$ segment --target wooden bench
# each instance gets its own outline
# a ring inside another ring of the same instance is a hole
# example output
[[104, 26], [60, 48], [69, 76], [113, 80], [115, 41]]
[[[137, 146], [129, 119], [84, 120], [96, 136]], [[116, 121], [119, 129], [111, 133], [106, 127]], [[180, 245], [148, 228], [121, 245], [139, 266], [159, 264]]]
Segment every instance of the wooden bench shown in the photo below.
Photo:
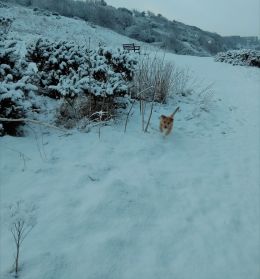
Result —
[[138, 52], [140, 55], [140, 45], [136, 45], [133, 43], [129, 44], [123, 44], [123, 49], [129, 51], [133, 50], [134, 52]]

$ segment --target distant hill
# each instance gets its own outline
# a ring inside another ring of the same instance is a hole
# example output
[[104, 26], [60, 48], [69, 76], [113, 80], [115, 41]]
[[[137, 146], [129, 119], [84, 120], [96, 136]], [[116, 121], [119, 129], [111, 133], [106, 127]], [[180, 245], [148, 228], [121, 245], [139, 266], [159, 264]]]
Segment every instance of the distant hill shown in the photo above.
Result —
[[174, 20], [169, 20], [160, 14], [155, 15], [153, 12], [140, 12], [136, 10], [131, 11], [125, 8], [117, 8], [110, 6], [103, 0], [76, 1], [70, 0], [62, 0], [58, 1], [54, 0], [2, 0], [2, 2], [13, 2], [28, 6], [37, 7], [57, 12], [62, 15], [70, 17], [77, 17], [101, 26], [109, 28], [119, 33], [138, 40], [172, 51], [178, 54], [204, 56], [210, 56], [220, 52], [226, 51], [232, 49], [240, 49], [244, 48], [255, 49], [260, 49], [260, 40], [256, 37], [247, 37], [233, 36], [223, 37], [216, 33], [204, 31], [194, 26], [190, 26]]
[[260, 47], [260, 42], [257, 37], [241, 37], [237, 36], [223, 37], [216, 33], [204, 31], [194, 26], [189, 26], [175, 20], [171, 21], [159, 14], [157, 15], [150, 12], [142, 13], [134, 11], [132, 12], [135, 23], [127, 28], [126, 28], [125, 32], [129, 37], [157, 45], [163, 48], [171, 50], [179, 54], [184, 54], [204, 56], [213, 55], [221, 51], [225, 51], [231, 49], [249, 48], [256, 49]]

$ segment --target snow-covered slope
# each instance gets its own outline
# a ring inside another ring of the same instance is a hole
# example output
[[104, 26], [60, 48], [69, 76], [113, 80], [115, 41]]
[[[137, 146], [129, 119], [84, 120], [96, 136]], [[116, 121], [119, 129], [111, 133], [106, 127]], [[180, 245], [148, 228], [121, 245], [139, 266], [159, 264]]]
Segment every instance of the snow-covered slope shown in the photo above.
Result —
[[[217, 279], [221, 278], [238, 279], [258, 279], [260, 275], [260, 188], [260, 160], [259, 156], [260, 144], [259, 118], [260, 114], [260, 90], [259, 69], [236, 66], [215, 62], [211, 59], [167, 54], [166, 59], [184, 67], [188, 66], [196, 77], [206, 83], [214, 83], [214, 98], [208, 101], [206, 111], [201, 109], [201, 103], [191, 100], [181, 104], [181, 112], [177, 114], [173, 134], [166, 138], [159, 135], [158, 127], [160, 114], [170, 114], [177, 104], [172, 100], [168, 105], [157, 105], [151, 123], [150, 133], [141, 133], [141, 119], [138, 105], [134, 109], [124, 134], [124, 115], [112, 125], [101, 128], [100, 140], [97, 128], [88, 133], [73, 132], [66, 136], [52, 130], [34, 127], [27, 137], [17, 138], [6, 136], [0, 139], [1, 224], [0, 235], [0, 278], [12, 278], [10, 271], [12, 267], [14, 248], [12, 236], [8, 228], [7, 205], [21, 199], [35, 204], [37, 208], [37, 224], [24, 241], [21, 252], [21, 278], [28, 279], [116, 278], [121, 279], [144, 278]], [[27, 31], [19, 32], [29, 10], [15, 8], [18, 14], [26, 13], [17, 26], [16, 36], [27, 39], [36, 36], [32, 22]], [[116, 46], [125, 38], [106, 34], [106, 31], [97, 28], [100, 32], [100, 38]], [[67, 35], [46, 24], [42, 32], [51, 37]], [[79, 23], [70, 19], [63, 19], [73, 22], [63, 29], [75, 34], [70, 28]], [[52, 19], [54, 27], [60, 21]], [[43, 19], [35, 17], [35, 22]]]
[[[56, 16], [49, 12], [35, 11], [32, 9], [24, 8], [19, 6], [8, 4], [9, 8], [0, 8], [0, 16], [14, 18], [14, 22], [11, 29], [14, 38], [19, 37], [17, 38], [27, 39], [38, 38], [39, 36], [50, 37], [56, 40], [66, 40], [73, 41], [95, 48], [99, 45], [103, 45], [113, 47], [121, 47], [123, 43], [137, 42], [135, 40], [131, 39], [105, 28], [100, 27], [79, 19], [74, 19], [61, 16]], [[146, 44], [142, 43], [140, 44], [144, 45]]]

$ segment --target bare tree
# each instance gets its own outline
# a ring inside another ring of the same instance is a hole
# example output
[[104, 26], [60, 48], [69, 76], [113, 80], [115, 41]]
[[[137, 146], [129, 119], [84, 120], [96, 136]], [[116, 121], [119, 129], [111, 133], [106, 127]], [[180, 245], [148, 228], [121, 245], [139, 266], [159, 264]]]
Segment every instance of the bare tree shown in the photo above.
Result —
[[14, 266], [15, 276], [18, 277], [19, 267], [19, 263], [21, 246], [24, 240], [28, 235], [34, 227], [36, 224], [36, 209], [35, 205], [31, 204], [27, 204], [23, 201], [20, 200], [9, 206], [9, 229], [13, 237], [15, 244], [16, 249]]

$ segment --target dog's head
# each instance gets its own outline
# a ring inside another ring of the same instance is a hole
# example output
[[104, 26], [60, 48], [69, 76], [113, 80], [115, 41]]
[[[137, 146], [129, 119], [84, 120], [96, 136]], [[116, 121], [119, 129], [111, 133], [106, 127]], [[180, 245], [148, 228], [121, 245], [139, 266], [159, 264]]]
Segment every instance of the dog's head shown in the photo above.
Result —
[[162, 125], [163, 129], [167, 129], [170, 128], [173, 122], [173, 115], [169, 116], [161, 115], [160, 120], [160, 121]]

